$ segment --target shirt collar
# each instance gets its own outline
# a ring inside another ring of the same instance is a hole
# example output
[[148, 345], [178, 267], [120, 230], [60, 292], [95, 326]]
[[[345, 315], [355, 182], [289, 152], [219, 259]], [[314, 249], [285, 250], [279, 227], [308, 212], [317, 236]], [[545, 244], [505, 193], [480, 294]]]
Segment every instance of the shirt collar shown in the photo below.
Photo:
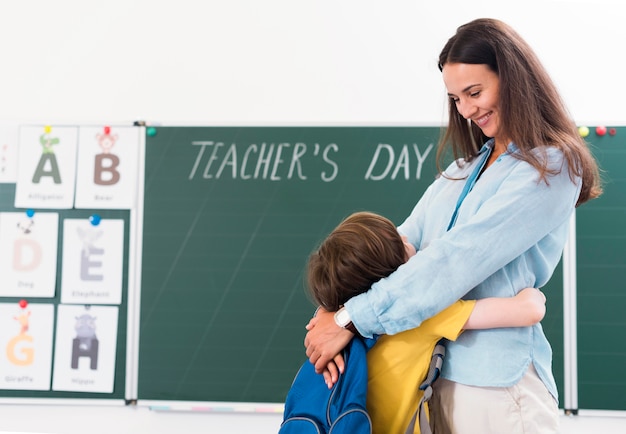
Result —
[[[490, 139], [484, 143], [482, 147], [478, 153], [479, 155], [492, 150], [495, 144], [495, 140], [496, 139], [492, 138]], [[517, 145], [513, 142], [512, 141], [508, 144], [507, 148], [506, 153], [511, 154], [517, 151], [518, 149]]]

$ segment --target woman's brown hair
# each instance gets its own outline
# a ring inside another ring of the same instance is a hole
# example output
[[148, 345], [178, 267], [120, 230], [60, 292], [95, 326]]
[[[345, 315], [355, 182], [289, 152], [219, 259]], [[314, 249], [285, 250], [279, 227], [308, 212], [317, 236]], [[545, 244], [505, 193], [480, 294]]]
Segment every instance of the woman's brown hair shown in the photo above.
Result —
[[[570, 116], [553, 82], [530, 46], [507, 24], [495, 19], [477, 19], [459, 27], [455, 35], [449, 39], [440, 54], [438, 66], [441, 71], [447, 63], [486, 64], [500, 79], [499, 107], [501, 119], [500, 132], [514, 142], [520, 151], [512, 156], [530, 164], [538, 170], [541, 180], [548, 182], [548, 176], [559, 172], [547, 168], [546, 147], [552, 146], [561, 150], [567, 162], [571, 179], [582, 177], [582, 186], [577, 206], [600, 195], [602, 191], [597, 163]], [[468, 161], [474, 158], [487, 138], [478, 126], [462, 117], [451, 99], [449, 105], [449, 123], [442, 136], [437, 154], [437, 164], [441, 169], [447, 149], [451, 148], [455, 159], [462, 158]], [[537, 154], [536, 149], [544, 151]]]
[[315, 302], [328, 311], [336, 311], [350, 298], [368, 290], [373, 283], [390, 274], [406, 261], [404, 244], [394, 224], [388, 218], [369, 212], [359, 212], [351, 215], [341, 222], [309, 257], [307, 273], [308, 289]]

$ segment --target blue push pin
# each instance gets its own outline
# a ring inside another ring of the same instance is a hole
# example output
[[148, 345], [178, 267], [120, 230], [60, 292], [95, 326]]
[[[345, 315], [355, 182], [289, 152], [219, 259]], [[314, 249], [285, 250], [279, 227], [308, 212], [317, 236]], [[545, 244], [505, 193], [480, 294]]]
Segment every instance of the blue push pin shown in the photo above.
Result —
[[95, 214], [89, 217], [90, 224], [91, 223], [94, 227], [95, 226], [99, 225], [101, 218], [99, 215]]
[[26, 212], [27, 217], [31, 218], [33, 217], [35, 212], [34, 211], [33, 209], [28, 209]]

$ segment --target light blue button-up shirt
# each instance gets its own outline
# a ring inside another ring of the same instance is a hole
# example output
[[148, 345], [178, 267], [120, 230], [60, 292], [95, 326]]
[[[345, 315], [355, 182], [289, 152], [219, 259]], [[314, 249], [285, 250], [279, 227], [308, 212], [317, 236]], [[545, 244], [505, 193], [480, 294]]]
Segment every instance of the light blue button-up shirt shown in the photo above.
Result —
[[[394, 334], [416, 327], [460, 298], [511, 297], [525, 287], [541, 287], [547, 283], [559, 261], [567, 238], [569, 220], [580, 192], [581, 182], [578, 178], [572, 181], [561, 152], [555, 148], [546, 149], [549, 167], [560, 170], [560, 174], [548, 177], [548, 183], [539, 179], [536, 169], [511, 155], [517, 148], [512, 142], [505, 153], [483, 172], [458, 209], [455, 225], [447, 230], [465, 181], [477, 165], [481, 165], [493, 144], [492, 139], [482, 148], [480, 156], [459, 168], [455, 162], [430, 185], [409, 216], [398, 228], [418, 250], [417, 254], [388, 277], [374, 284], [370, 291], [350, 299], [345, 305], [357, 329], [365, 336], [376, 334]], [[467, 385], [494, 387], [509, 387], [519, 382], [531, 362], [552, 395], [557, 399], [557, 389], [551, 370], [552, 352], [541, 326], [465, 331], [456, 342], [449, 342], [442, 375], [446, 378]]]

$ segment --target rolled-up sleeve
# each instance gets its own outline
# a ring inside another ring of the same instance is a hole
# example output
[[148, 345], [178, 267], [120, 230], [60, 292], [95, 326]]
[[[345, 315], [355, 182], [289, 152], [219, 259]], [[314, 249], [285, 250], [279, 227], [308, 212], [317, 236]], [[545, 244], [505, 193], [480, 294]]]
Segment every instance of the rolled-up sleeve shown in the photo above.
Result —
[[[419, 326], [421, 322], [446, 308], [493, 274], [543, 241], [555, 230], [568, 220], [574, 209], [580, 190], [579, 179], [572, 180], [559, 151], [551, 149], [548, 153], [551, 167], [560, 169], [560, 173], [548, 177], [547, 181], [539, 180], [537, 171], [527, 163], [510, 156], [500, 166], [492, 165], [481, 177], [460, 208], [456, 225], [447, 232], [447, 224], [454, 209], [463, 181], [438, 178], [399, 229], [411, 241], [426, 247], [388, 277], [374, 284], [370, 290], [348, 301], [346, 306], [357, 329], [365, 336], [376, 334], [394, 334]], [[540, 264], [541, 256], [533, 255], [537, 268], [546, 267], [548, 276], [552, 273], [555, 263]], [[457, 183], [452, 189], [450, 183]]]

